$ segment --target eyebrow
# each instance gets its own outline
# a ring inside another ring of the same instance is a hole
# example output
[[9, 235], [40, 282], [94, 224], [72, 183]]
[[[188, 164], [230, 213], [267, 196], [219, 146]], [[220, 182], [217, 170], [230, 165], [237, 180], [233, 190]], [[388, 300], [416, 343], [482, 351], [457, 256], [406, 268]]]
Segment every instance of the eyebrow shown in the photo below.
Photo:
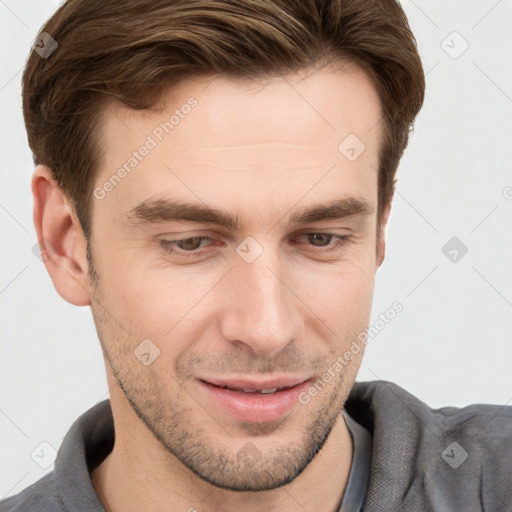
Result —
[[[179, 200], [173, 201], [166, 199], [148, 199], [139, 204], [128, 212], [128, 218], [132, 224], [154, 224], [175, 221], [186, 221], [218, 225], [241, 232], [242, 226], [239, 216], [220, 209], [215, 209], [202, 205]], [[354, 215], [367, 216], [374, 212], [373, 206], [365, 200], [357, 197], [350, 197], [295, 210], [290, 216], [290, 224], [299, 225], [329, 219], [339, 219]]]

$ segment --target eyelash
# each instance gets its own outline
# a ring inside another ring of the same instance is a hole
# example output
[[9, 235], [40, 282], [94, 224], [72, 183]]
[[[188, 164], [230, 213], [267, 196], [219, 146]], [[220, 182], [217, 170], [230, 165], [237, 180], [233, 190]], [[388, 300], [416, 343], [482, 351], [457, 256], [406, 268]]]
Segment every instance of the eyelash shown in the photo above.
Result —
[[[174, 240], [160, 240], [160, 244], [164, 251], [171, 254], [177, 254], [186, 258], [200, 256], [205, 251], [196, 250], [188, 251], [180, 249], [176, 250], [176, 245], [178, 242], [182, 242], [196, 238], [201, 240], [212, 240], [210, 237], [202, 236], [190, 237]], [[348, 243], [349, 239], [348, 235], [341, 235], [336, 233], [322, 232], [310, 232], [298, 235], [298, 237], [302, 237], [310, 235], [324, 235], [329, 236], [335, 239], [335, 243], [327, 246], [320, 247], [308, 252], [318, 253], [318, 254], [331, 252], [344, 246]]]

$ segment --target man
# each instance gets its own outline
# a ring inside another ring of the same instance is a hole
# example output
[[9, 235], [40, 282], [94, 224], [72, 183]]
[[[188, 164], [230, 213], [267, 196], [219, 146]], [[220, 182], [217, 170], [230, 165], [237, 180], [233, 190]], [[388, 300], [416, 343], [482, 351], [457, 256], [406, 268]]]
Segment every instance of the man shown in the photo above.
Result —
[[46, 24], [29, 59], [23, 78], [24, 112], [29, 140], [37, 165], [33, 176], [34, 220], [47, 269], [59, 294], [72, 305], [90, 305], [105, 359], [110, 398], [87, 411], [72, 427], [62, 445], [53, 472], [21, 493], [0, 503], [0, 510], [217, 511], [243, 510], [382, 511], [506, 510], [512, 502], [510, 487], [512, 446], [511, 409], [488, 406], [432, 410], [400, 388], [387, 382], [354, 383], [363, 356], [375, 275], [385, 256], [385, 229], [392, 202], [396, 169], [424, 96], [424, 75], [414, 40], [401, 7], [394, 0], [302, 2], [282, 1], [79, 1], [67, 1]]

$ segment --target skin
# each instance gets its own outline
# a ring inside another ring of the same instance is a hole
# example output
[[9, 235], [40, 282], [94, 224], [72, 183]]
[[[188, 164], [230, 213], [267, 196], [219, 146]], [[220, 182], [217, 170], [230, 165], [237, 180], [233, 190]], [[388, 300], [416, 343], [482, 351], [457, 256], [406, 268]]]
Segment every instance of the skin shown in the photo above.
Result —
[[[384, 231], [391, 203], [385, 209], [379, 238], [376, 221], [380, 104], [375, 88], [364, 72], [354, 66], [328, 67], [244, 85], [221, 77], [189, 79], [167, 91], [158, 109], [134, 112], [113, 101], [105, 110], [101, 141], [105, 157], [94, 186], [101, 187], [158, 126], [193, 96], [198, 104], [102, 199], [94, 199], [91, 248], [97, 280], [91, 281], [84, 237], [72, 207], [44, 165], [36, 168], [33, 179], [34, 217], [38, 238], [49, 242], [46, 267], [60, 296], [74, 305], [90, 305], [104, 354], [116, 435], [114, 451], [92, 473], [93, 484], [107, 511], [158, 510], [243, 511], [337, 510], [346, 485], [352, 457], [351, 439], [340, 412], [352, 386], [361, 362], [362, 350], [306, 405], [297, 402], [290, 413], [273, 422], [244, 422], [228, 414], [208, 397], [197, 378], [301, 376], [315, 383], [369, 324], [375, 274], [385, 255]], [[134, 208], [147, 199], [182, 200], [236, 214], [241, 224], [238, 230], [213, 224], [182, 221], [143, 223], [129, 220]], [[295, 210], [351, 197], [363, 199], [373, 208], [371, 213], [294, 225], [289, 221]], [[356, 134], [367, 147], [355, 161], [349, 161], [337, 148], [348, 134]], [[196, 255], [185, 257], [185, 251], [169, 253], [158, 241], [184, 239], [208, 237], [198, 245], [188, 240]], [[254, 238], [264, 250], [251, 264], [244, 261], [235, 250], [248, 235]], [[160, 350], [159, 356], [146, 367], [133, 352], [147, 338]], [[250, 444], [258, 455], [249, 465], [236, 456]], [[336, 238], [306, 235], [325, 232], [348, 236], [344, 245], [335, 246]]]

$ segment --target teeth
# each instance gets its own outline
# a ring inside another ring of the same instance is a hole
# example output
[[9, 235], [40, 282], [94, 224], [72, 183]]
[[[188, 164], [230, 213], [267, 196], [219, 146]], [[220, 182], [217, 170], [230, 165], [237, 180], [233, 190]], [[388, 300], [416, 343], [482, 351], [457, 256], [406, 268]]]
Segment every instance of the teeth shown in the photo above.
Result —
[[258, 390], [249, 388], [244, 388], [241, 390], [247, 393], [251, 393], [270, 394], [276, 392], [278, 388], [271, 388]]
[[278, 390], [285, 389], [287, 388], [276, 388], [278, 387], [263, 389], [259, 390], [250, 388], [232, 388], [227, 386], [223, 386], [224, 389], [229, 389], [235, 391], [242, 391], [248, 393], [270, 394], [274, 393]]

